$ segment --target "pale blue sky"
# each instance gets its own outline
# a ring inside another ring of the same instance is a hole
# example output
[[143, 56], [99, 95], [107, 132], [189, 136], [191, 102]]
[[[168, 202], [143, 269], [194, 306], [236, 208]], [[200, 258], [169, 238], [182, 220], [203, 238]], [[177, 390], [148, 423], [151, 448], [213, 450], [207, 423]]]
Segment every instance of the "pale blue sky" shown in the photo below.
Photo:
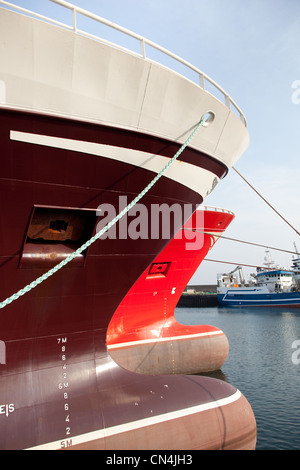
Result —
[[[73, 0], [74, 4], [78, 5], [127, 28], [163, 46], [198, 67], [220, 84], [240, 106], [247, 117], [250, 136], [250, 146], [235, 166], [291, 223], [300, 232], [300, 104], [293, 103], [292, 96], [295, 91], [291, 85], [300, 78], [300, 0], [194, 0]], [[293, 250], [293, 241], [300, 247], [299, 236], [265, 205], [232, 170], [207, 199], [207, 204], [232, 210], [237, 216], [225, 235], [289, 250]], [[226, 241], [219, 241], [208, 257], [241, 263], [262, 265], [264, 250]], [[48, 0], [14, 0], [15, 4], [70, 22], [71, 15]], [[204, 262], [191, 282], [196, 283], [215, 283], [216, 272], [232, 270], [228, 266]], [[291, 255], [272, 252], [274, 260], [287, 266], [291, 264]], [[85, 27], [84, 20], [78, 26]], [[102, 29], [94, 30], [100, 34]]]

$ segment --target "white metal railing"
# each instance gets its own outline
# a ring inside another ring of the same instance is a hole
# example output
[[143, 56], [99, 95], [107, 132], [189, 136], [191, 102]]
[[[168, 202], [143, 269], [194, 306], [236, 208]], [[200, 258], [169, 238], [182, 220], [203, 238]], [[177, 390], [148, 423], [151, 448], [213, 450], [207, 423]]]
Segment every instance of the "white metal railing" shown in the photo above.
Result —
[[[240, 108], [224, 89], [220, 87], [217, 83], [202, 71], [185, 60], [153, 42], [135, 33], [112, 22], [77, 6], [70, 3], [64, 0], [49, 0], [72, 11], [72, 26], [34, 12], [4, 0], [0, 0], [0, 4], [43, 20], [73, 31], [78, 34], [86, 36], [114, 46], [127, 51], [128, 49], [87, 32], [79, 29], [77, 26], [77, 15], [82, 15], [116, 30], [140, 42], [140, 53], [138, 55], [146, 59], [146, 45], [151, 47], [180, 63], [197, 74], [199, 81], [198, 85], [203, 89], [205, 89], [205, 81], [209, 83], [223, 95], [225, 105], [230, 109], [232, 106], [239, 116], [244, 125], [247, 126], [246, 117]], [[131, 53], [137, 54], [135, 51], [130, 50]]]
[[213, 206], [202, 205], [202, 204], [197, 207], [197, 210], [208, 211], [222, 212], [225, 213], [233, 215], [235, 214], [231, 211], [226, 209]]

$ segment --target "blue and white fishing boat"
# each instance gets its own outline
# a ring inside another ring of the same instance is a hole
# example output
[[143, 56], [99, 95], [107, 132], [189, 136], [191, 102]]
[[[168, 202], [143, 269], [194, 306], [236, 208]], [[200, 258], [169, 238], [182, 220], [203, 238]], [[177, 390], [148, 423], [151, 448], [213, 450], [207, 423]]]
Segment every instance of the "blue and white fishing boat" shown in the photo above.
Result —
[[[265, 263], [266, 267], [257, 268], [256, 274], [252, 274], [251, 280], [246, 286], [241, 266], [239, 266], [229, 273], [225, 274], [219, 274], [217, 292], [219, 304], [222, 306], [233, 307], [241, 307], [245, 306], [250, 307], [262, 306], [275, 307], [283, 307], [287, 306], [300, 308], [300, 292], [295, 281], [294, 271], [275, 266], [271, 259], [268, 251], [265, 258]], [[234, 273], [239, 272], [239, 279]]]

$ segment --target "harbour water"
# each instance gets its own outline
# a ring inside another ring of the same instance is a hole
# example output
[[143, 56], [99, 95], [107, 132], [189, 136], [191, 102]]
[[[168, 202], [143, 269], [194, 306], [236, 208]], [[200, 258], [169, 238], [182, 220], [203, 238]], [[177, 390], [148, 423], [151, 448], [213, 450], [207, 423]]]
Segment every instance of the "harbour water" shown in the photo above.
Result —
[[213, 325], [223, 330], [228, 339], [230, 347], [229, 355], [221, 370], [208, 375], [225, 380], [233, 385], [243, 393], [251, 405], [256, 418], [257, 426], [257, 450], [300, 450], [300, 309], [252, 308], [214, 308], [177, 308], [175, 312], [176, 319], [181, 323], [190, 325], [199, 324]]

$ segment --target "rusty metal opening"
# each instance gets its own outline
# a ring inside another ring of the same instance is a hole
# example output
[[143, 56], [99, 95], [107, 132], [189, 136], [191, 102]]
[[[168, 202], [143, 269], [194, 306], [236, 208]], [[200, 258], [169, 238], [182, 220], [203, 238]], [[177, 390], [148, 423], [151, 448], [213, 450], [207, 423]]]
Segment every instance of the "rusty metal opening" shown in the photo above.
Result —
[[[20, 268], [52, 267], [61, 261], [87, 241], [92, 235], [94, 231], [97, 219], [96, 211], [92, 210], [82, 209], [43, 207], [39, 206], [33, 208], [20, 260]], [[70, 266], [83, 266], [86, 253], [82, 253], [75, 258], [70, 264]]]

